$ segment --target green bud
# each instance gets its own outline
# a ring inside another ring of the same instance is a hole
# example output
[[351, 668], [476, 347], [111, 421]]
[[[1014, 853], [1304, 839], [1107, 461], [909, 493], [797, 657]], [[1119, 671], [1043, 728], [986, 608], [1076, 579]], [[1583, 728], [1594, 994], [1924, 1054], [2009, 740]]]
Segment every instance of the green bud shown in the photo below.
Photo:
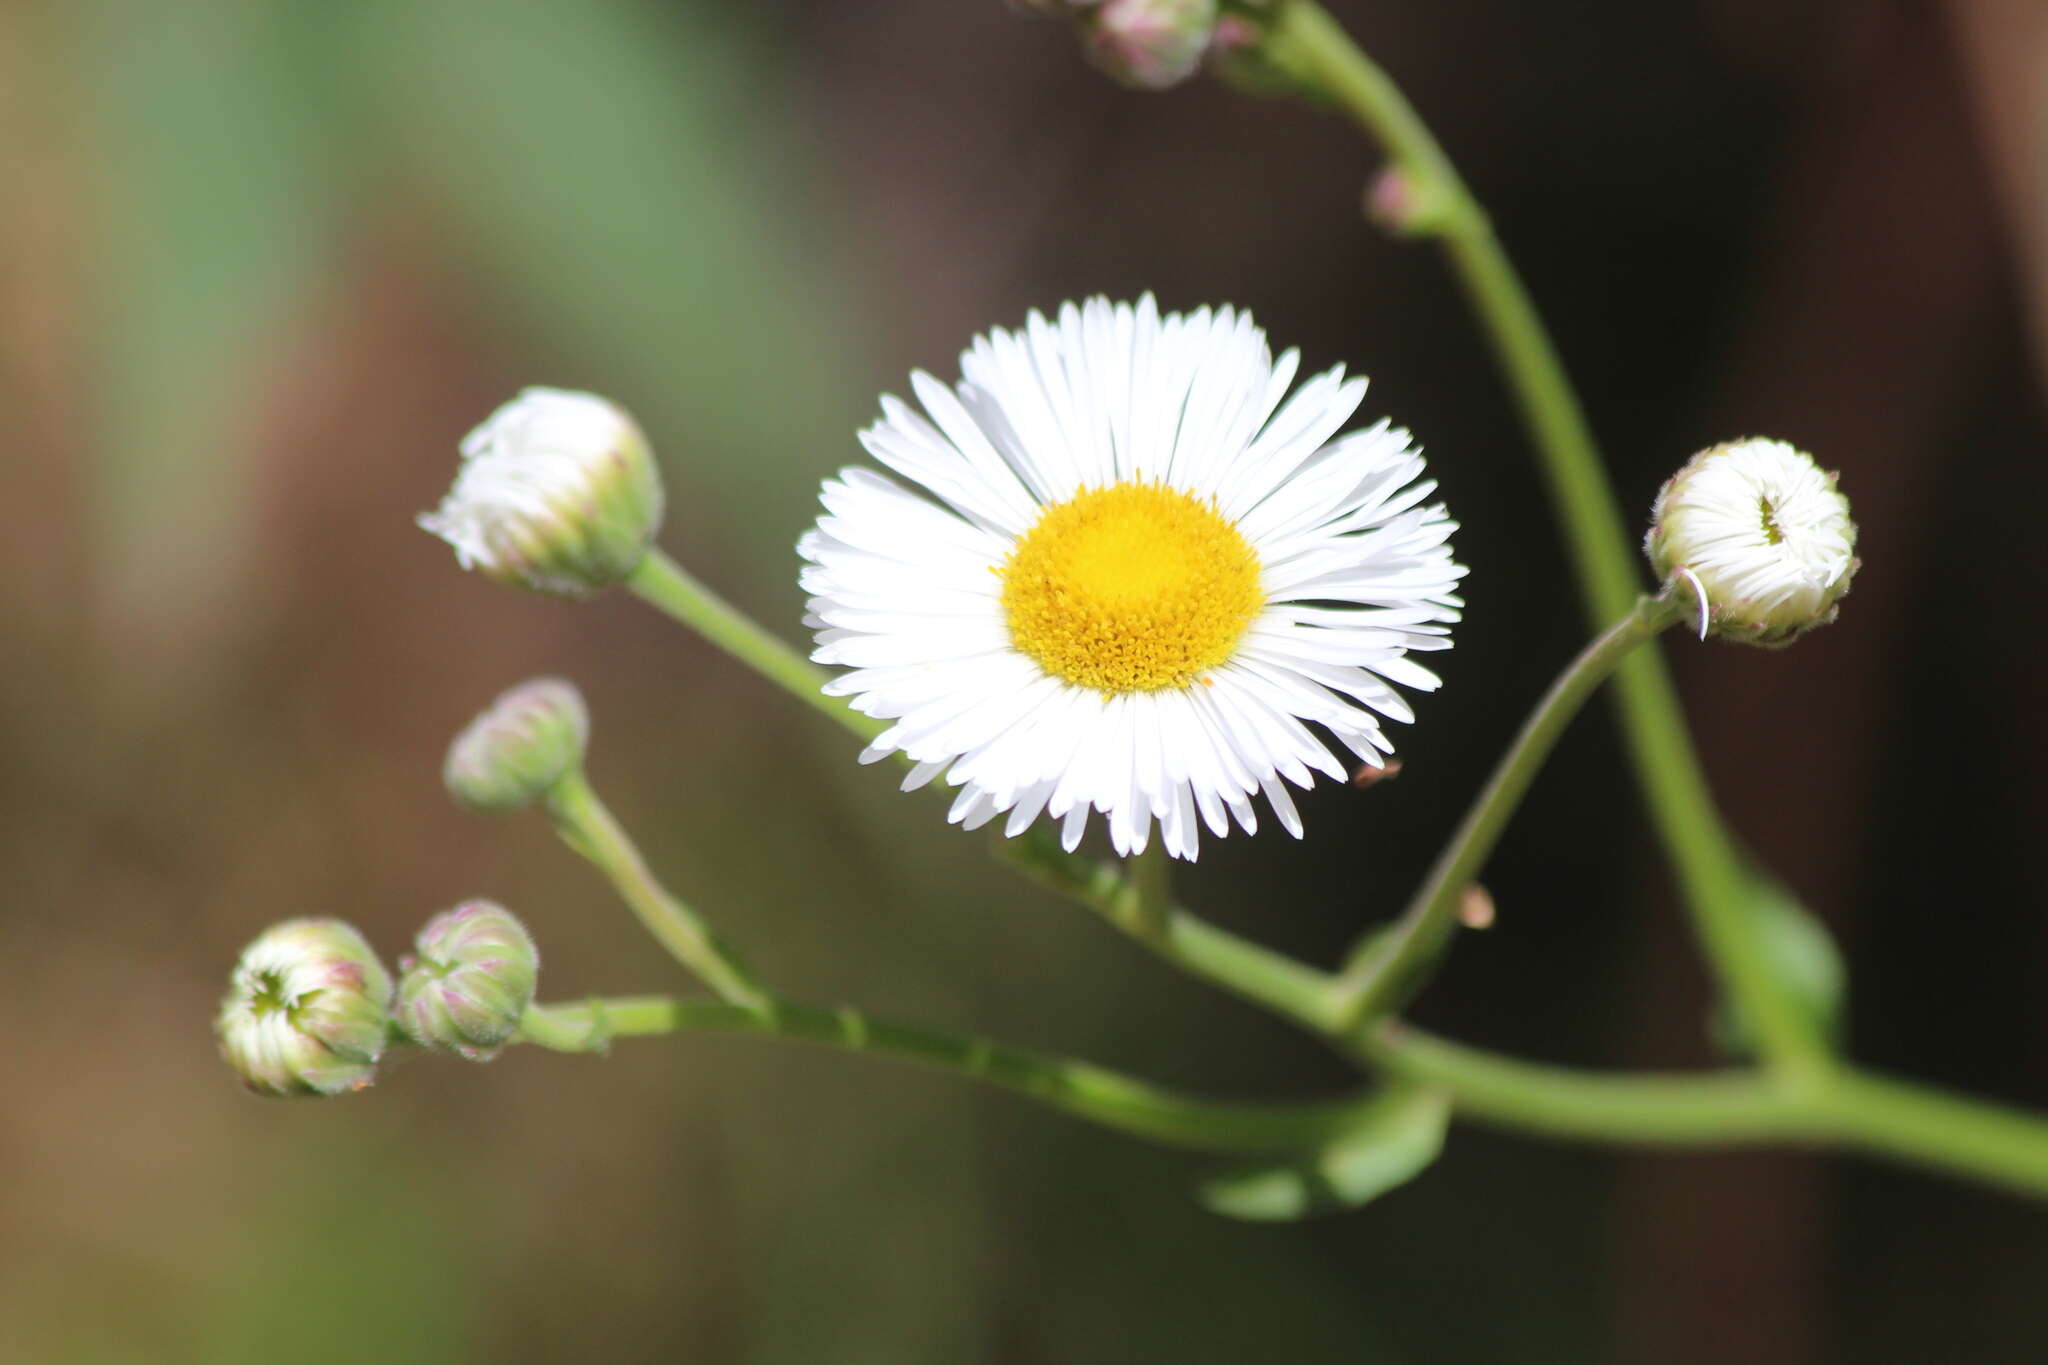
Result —
[[369, 1087], [386, 1045], [392, 990], [389, 974], [356, 928], [334, 919], [298, 919], [274, 925], [243, 950], [214, 1025], [223, 1057], [254, 1093], [273, 1096], [330, 1095]]
[[576, 686], [562, 679], [546, 678], [527, 681], [503, 693], [459, 734], [450, 746], [444, 765], [444, 780], [449, 791], [463, 805], [484, 813], [515, 812], [543, 798], [562, 778], [580, 768], [589, 738], [588, 710]]
[[550, 595], [582, 598], [623, 579], [642, 561], [661, 523], [664, 498], [658, 470], [644, 435], [625, 410], [593, 394], [530, 387], [471, 432], [461, 444], [461, 466], [452, 490], [434, 511], [420, 515], [418, 524], [452, 545], [460, 563], [503, 583]]
[[472, 1061], [489, 1061], [516, 1034], [520, 1021], [535, 995], [538, 967], [538, 951], [526, 928], [512, 913], [490, 901], [469, 901], [430, 920], [415, 939], [416, 954], [402, 960], [396, 1014], [401, 1027], [420, 1044], [450, 1050]]

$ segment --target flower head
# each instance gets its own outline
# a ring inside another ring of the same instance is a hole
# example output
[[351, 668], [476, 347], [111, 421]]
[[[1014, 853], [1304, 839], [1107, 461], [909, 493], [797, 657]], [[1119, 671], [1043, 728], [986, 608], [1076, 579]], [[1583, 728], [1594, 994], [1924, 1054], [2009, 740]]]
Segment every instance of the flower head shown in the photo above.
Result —
[[526, 928], [512, 913], [489, 901], [471, 901], [436, 916], [418, 933], [415, 955], [402, 960], [395, 1015], [407, 1034], [424, 1045], [445, 1048], [474, 1061], [489, 1061], [514, 1035], [536, 989], [538, 951]]
[[1201, 822], [1215, 835], [1256, 828], [1255, 793], [1297, 837], [1301, 823], [1283, 784], [1350, 776], [1312, 724], [1373, 766], [1392, 752], [1380, 719], [1412, 719], [1391, 683], [1432, 690], [1438, 679], [1406, 657], [1411, 650], [1447, 649], [1463, 568], [1451, 560], [1448, 519], [1405, 432], [1383, 422], [1341, 436], [1366, 387], [1335, 368], [1292, 392], [1297, 353], [1273, 357], [1251, 318], [1230, 308], [1160, 316], [1149, 295], [1134, 306], [1095, 299], [975, 340], [955, 387], [913, 373], [924, 416], [891, 396], [861, 439], [871, 454], [922, 490], [852, 467], [823, 485], [825, 514], [799, 544], [818, 661], [850, 668], [825, 688], [891, 725], [862, 756], [871, 762], [899, 749], [915, 763], [907, 789], [941, 775], [960, 790], [950, 818], [972, 829], [1005, 812], [1013, 837], [1043, 814], [1061, 822], [1064, 845], [1076, 847], [1091, 810], [1102, 812], [1119, 853], [1142, 851], [1156, 819], [1168, 851], [1192, 860]]
[[417, 523], [453, 546], [461, 564], [508, 584], [551, 595], [579, 598], [625, 578], [644, 556], [662, 520], [663, 492], [649, 445], [633, 420], [620, 407], [592, 394], [531, 387], [499, 409], [461, 442], [461, 466], [452, 490], [434, 511], [420, 515]]
[[254, 1093], [276, 1096], [329, 1095], [368, 1087], [385, 1048], [392, 983], [383, 965], [356, 929], [334, 919], [298, 919], [272, 926], [243, 950], [215, 1023], [223, 1057]]
[[1712, 447], [1696, 455], [1664, 485], [1657, 498], [1645, 550], [1660, 578], [1683, 580], [1699, 602], [1702, 639], [1711, 631], [1726, 639], [1770, 645], [1786, 643], [1808, 630], [1832, 620], [1859, 564], [1855, 556], [1856, 528], [1834, 474], [1821, 470], [1811, 456], [1781, 441], [1753, 438]]
[[544, 797], [561, 778], [581, 766], [588, 740], [589, 717], [582, 695], [574, 685], [562, 679], [544, 678], [524, 682], [500, 695], [461, 732], [451, 744], [444, 765], [444, 781], [451, 794], [466, 807], [490, 814], [519, 810]]

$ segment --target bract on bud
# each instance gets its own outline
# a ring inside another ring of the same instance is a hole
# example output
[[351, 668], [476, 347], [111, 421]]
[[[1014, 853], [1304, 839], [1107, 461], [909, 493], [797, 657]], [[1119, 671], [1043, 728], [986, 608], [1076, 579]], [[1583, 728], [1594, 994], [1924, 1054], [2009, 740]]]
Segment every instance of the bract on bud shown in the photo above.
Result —
[[451, 491], [434, 511], [420, 515], [417, 523], [453, 546], [461, 564], [508, 584], [551, 595], [581, 598], [621, 580], [640, 563], [661, 523], [664, 495], [651, 449], [637, 425], [620, 407], [592, 394], [531, 387], [496, 412], [461, 442], [461, 466]]
[[1165, 89], [1195, 75], [1215, 36], [1218, 20], [1218, 0], [1102, 0], [1081, 18], [1084, 44], [1096, 66], [1126, 85], [1149, 90]]
[[1712, 447], [1693, 457], [1658, 493], [1645, 550], [1659, 578], [1698, 602], [1702, 639], [1710, 632], [1729, 640], [1777, 646], [1832, 620], [1859, 564], [1854, 552], [1857, 530], [1834, 474], [1821, 470], [1811, 456], [1781, 441], [1753, 438]]
[[519, 810], [544, 797], [563, 777], [581, 767], [590, 728], [587, 708], [576, 686], [562, 679], [545, 678], [527, 681], [503, 693], [459, 734], [450, 746], [444, 765], [444, 782], [461, 804], [487, 814]]
[[254, 1093], [275, 1096], [329, 1095], [369, 1087], [386, 1045], [393, 988], [389, 974], [357, 929], [334, 919], [297, 919], [272, 926], [248, 946], [237, 963], [215, 1024], [223, 1057]]
[[406, 1033], [421, 1044], [450, 1050], [472, 1061], [488, 1061], [516, 1034], [521, 1018], [533, 999], [537, 981], [538, 951], [529, 933], [515, 915], [490, 901], [467, 902], [430, 920], [415, 939], [416, 954], [402, 961], [395, 1016]]

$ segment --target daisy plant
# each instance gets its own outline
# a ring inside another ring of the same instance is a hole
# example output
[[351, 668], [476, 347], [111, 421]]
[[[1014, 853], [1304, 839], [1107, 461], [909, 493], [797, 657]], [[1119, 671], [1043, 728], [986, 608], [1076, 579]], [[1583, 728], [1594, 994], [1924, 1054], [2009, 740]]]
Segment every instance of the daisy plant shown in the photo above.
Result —
[[[1832, 1027], [1841, 967], [1818, 924], [1738, 851], [1707, 791], [1653, 639], [1675, 624], [1740, 643], [1781, 645], [1832, 619], [1856, 569], [1854, 522], [1832, 475], [1782, 441], [1738, 441], [1697, 455], [1658, 495], [1647, 540], [1648, 586], [1559, 359], [1478, 205], [1398, 89], [1311, 0], [1033, 0], [1027, 7], [1074, 23], [1091, 58], [1130, 85], [1159, 89], [1210, 65], [1250, 91], [1299, 93], [1356, 121], [1391, 161], [1366, 202], [1379, 222], [1445, 247], [1526, 418], [1595, 636], [1539, 699], [1410, 901], [1325, 970], [1191, 916], [1173, 899], [1169, 864], [1267, 816], [1297, 839], [1306, 833], [1288, 788], [1392, 771], [1388, 725], [1414, 719], [1404, 695], [1439, 685], [1414, 655], [1449, 650], [1462, 603], [1451, 521], [1409, 433], [1382, 420], [1357, 426], [1367, 384], [1336, 367], [1299, 383], [1296, 351], [1274, 354], [1250, 316], [1229, 306], [1163, 313], [1152, 299], [1074, 302], [973, 340], [950, 383], [920, 371], [859, 438], [874, 460], [824, 479], [821, 517], [797, 542], [813, 645], [807, 654], [738, 612], [655, 546], [663, 498], [650, 446], [629, 415], [594, 395], [529, 389], [472, 433], [448, 500], [420, 520], [470, 567], [511, 586], [579, 598], [619, 584], [851, 732], [863, 762], [900, 761], [903, 788], [950, 787], [953, 824], [997, 827], [1004, 861], [1095, 913], [1178, 969], [1273, 1012], [1356, 1060], [1367, 1077], [1355, 1094], [1297, 1104], [1233, 1102], [1179, 1092], [1083, 1062], [786, 996], [750, 969], [698, 911], [661, 884], [583, 774], [590, 716], [572, 684], [545, 678], [508, 691], [457, 738], [444, 767], [451, 793], [480, 812], [538, 807], [710, 995], [536, 1003], [539, 954], [525, 926], [501, 905], [474, 901], [429, 921], [396, 986], [357, 933], [332, 921], [294, 921], [259, 937], [237, 969], [217, 1027], [225, 1057], [260, 1094], [326, 1094], [367, 1086], [388, 1050], [414, 1046], [486, 1062], [512, 1042], [585, 1053], [635, 1035], [759, 1033], [916, 1062], [994, 1084], [1129, 1135], [1246, 1160], [1203, 1188], [1211, 1207], [1243, 1218], [1286, 1218], [1368, 1200], [1426, 1167], [1454, 1118], [1586, 1141], [1684, 1147], [1782, 1143], [1851, 1147], [2048, 1197], [2048, 1120], [1870, 1074], [1839, 1054]], [[1433, 1037], [1398, 1018], [1440, 965], [1457, 928], [1492, 916], [1479, 876], [1504, 827], [1570, 719], [1610, 679], [1636, 774], [1749, 1061], [1710, 1074], [1608, 1074], [1541, 1065]]]

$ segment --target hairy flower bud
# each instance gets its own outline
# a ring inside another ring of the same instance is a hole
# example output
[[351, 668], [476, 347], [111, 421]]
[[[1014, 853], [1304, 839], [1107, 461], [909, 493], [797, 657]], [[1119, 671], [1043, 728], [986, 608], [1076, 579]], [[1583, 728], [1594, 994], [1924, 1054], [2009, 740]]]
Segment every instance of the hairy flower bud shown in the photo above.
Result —
[[465, 806], [487, 814], [519, 810], [539, 800], [566, 775], [580, 768], [588, 740], [589, 722], [586, 704], [574, 685], [562, 679], [544, 678], [527, 681], [503, 693], [462, 731], [450, 746], [444, 765], [444, 781], [451, 794]]
[[369, 1087], [386, 1044], [393, 987], [388, 973], [357, 929], [337, 919], [297, 919], [272, 926], [247, 947], [235, 967], [215, 1024], [223, 1057], [254, 1093], [276, 1096], [328, 1095]]
[[1085, 47], [1094, 63], [1113, 78], [1133, 87], [1160, 91], [1194, 76], [1215, 35], [1218, 19], [1218, 0], [1102, 0], [1081, 18]]
[[516, 1033], [522, 1016], [534, 998], [538, 968], [538, 951], [526, 928], [512, 913], [490, 901], [469, 901], [430, 920], [415, 939], [416, 954], [402, 960], [396, 1012], [399, 1025], [420, 1044], [450, 1050], [472, 1061], [489, 1061]]
[[1656, 572], [1668, 584], [1681, 580], [1699, 605], [1701, 638], [1711, 631], [1725, 639], [1767, 645], [1785, 644], [1806, 631], [1832, 620], [1859, 564], [1854, 552], [1857, 533], [1846, 498], [1838, 491], [1836, 476], [1820, 469], [1811, 456], [1781, 441], [1753, 438], [1712, 447], [1696, 455], [1659, 491], [1645, 550]]
[[640, 563], [661, 523], [664, 495], [650, 447], [636, 424], [622, 409], [597, 395], [531, 387], [499, 409], [461, 442], [461, 466], [451, 491], [434, 511], [420, 515], [418, 525], [449, 542], [464, 568], [474, 568], [500, 582], [551, 595], [581, 598], [619, 581]]

